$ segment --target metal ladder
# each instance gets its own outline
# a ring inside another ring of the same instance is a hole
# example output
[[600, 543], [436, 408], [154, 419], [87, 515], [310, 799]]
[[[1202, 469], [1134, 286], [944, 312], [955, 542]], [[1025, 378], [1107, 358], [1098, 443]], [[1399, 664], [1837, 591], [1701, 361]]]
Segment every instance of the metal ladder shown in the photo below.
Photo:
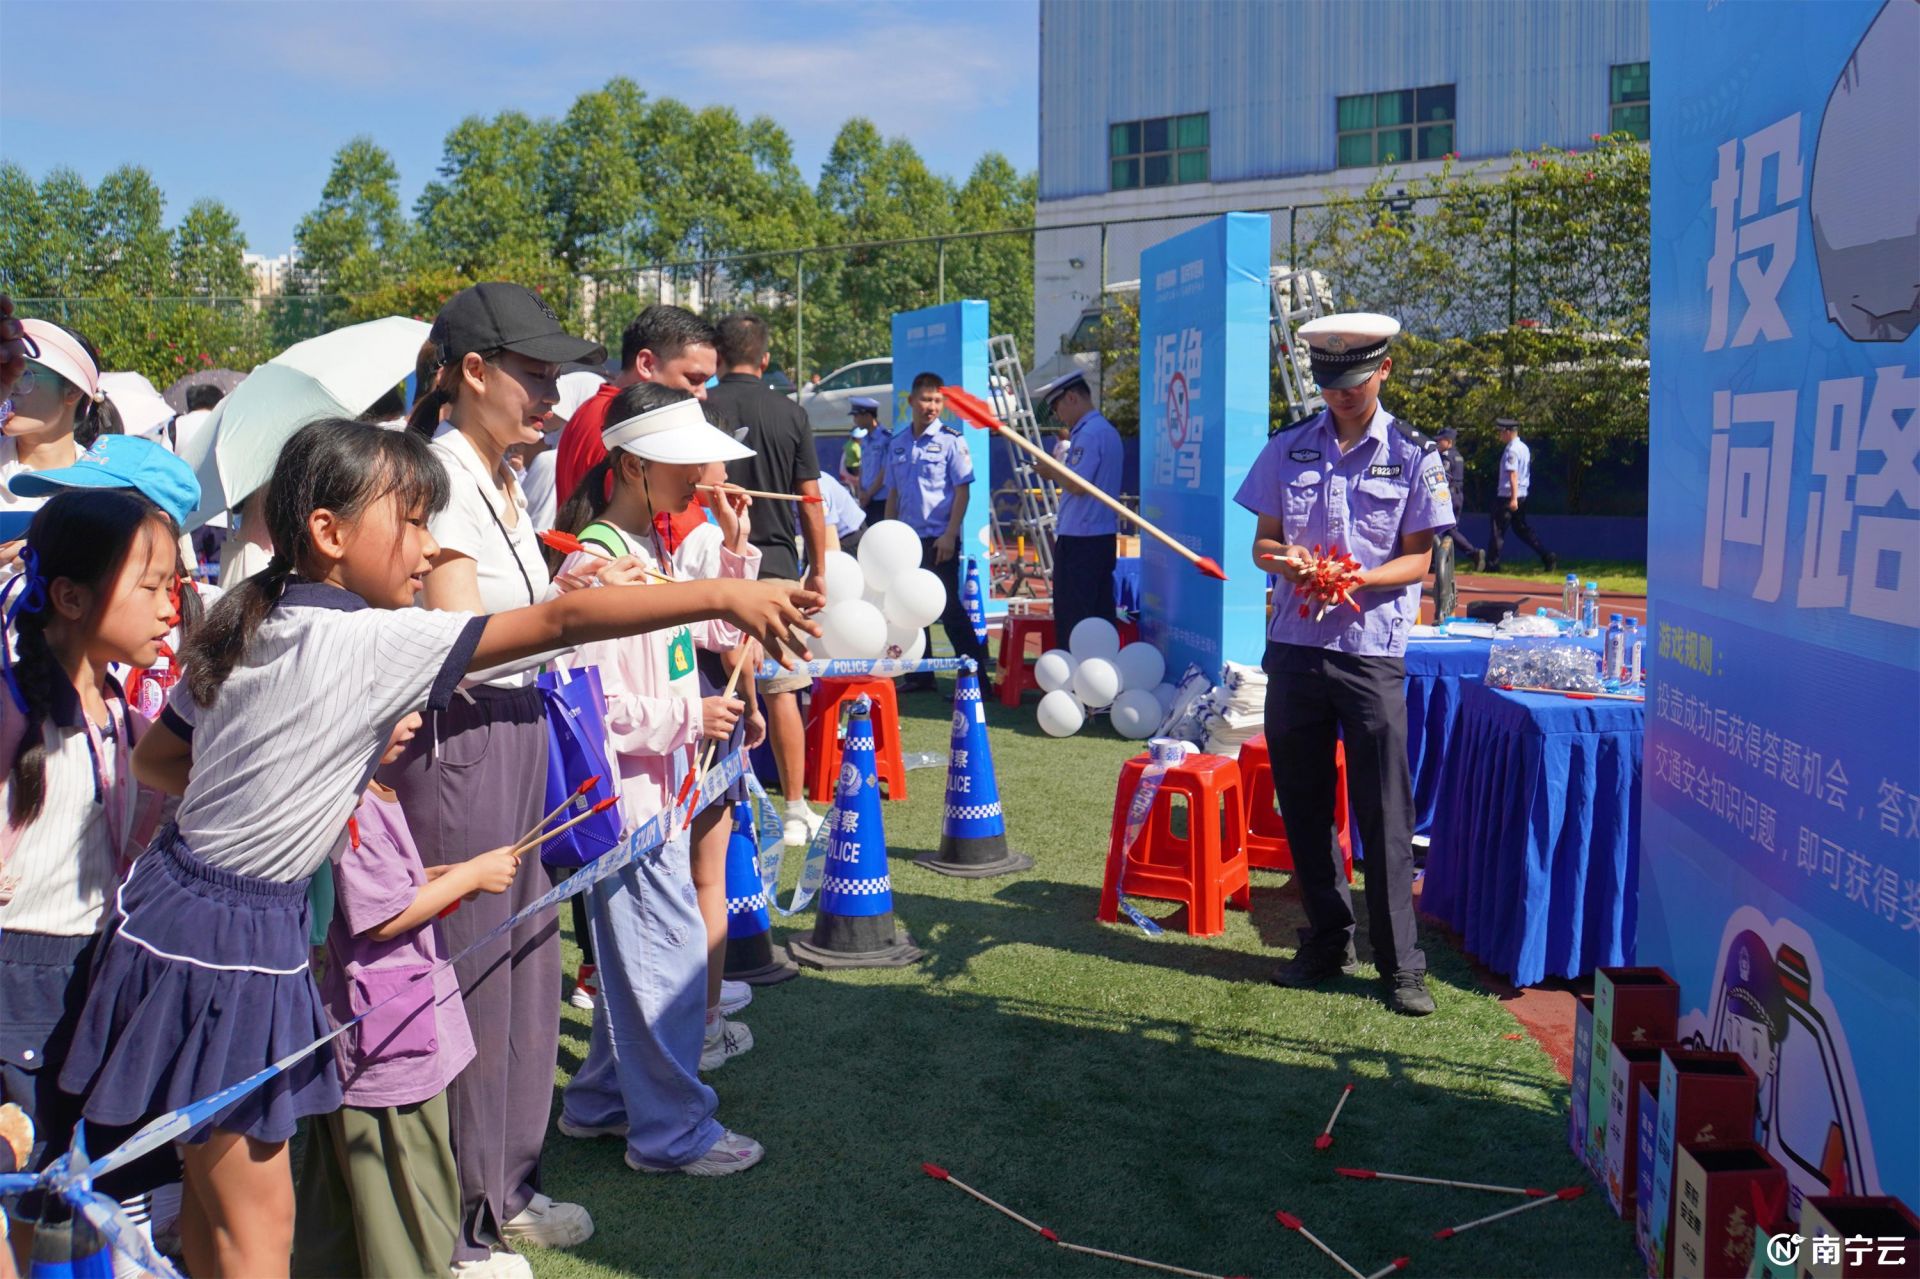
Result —
[[1313, 380], [1304, 345], [1296, 339], [1300, 323], [1326, 315], [1331, 290], [1323, 274], [1306, 268], [1270, 274], [1270, 356], [1279, 374], [1289, 415], [1286, 424], [1295, 423], [1324, 409], [1324, 402]]
[[[1009, 449], [1019, 501], [1019, 530], [1035, 547], [1042, 576], [1050, 583], [1053, 575], [1052, 545], [1058, 514], [1058, 493], [1052, 481], [1036, 467], [1030, 455], [1018, 448]], [[990, 336], [988, 347], [991, 402], [999, 420], [1039, 448], [1046, 449], [1029, 397], [1023, 365], [1013, 335]], [[1007, 563], [1015, 552], [1000, 532], [998, 520], [988, 519], [993, 554]]]

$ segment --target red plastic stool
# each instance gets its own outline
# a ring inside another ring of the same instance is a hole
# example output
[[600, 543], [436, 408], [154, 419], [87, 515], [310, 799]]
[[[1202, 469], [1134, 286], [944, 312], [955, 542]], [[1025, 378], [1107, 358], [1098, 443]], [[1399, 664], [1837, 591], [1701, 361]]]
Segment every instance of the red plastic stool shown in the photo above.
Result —
[[901, 747], [896, 693], [892, 679], [868, 677], [833, 677], [818, 679], [813, 686], [806, 729], [806, 789], [808, 798], [815, 803], [831, 803], [835, 795], [842, 750], [840, 731], [841, 709], [863, 694], [871, 699], [871, 721], [875, 735], [876, 769], [888, 800], [905, 800], [908, 794]]
[[1028, 638], [1039, 638], [1041, 654], [1057, 646], [1055, 623], [1052, 616], [1031, 614], [1019, 615], [1010, 614], [1002, 619], [998, 654], [999, 678], [998, 697], [1005, 706], [1019, 707], [1024, 690], [1040, 690], [1034, 674], [1034, 662], [1027, 659]]
[[[1229, 902], [1241, 910], [1252, 907], [1245, 843], [1246, 823], [1244, 796], [1238, 764], [1227, 757], [1196, 754], [1171, 767], [1164, 776], [1139, 839], [1133, 849], [1122, 849], [1127, 815], [1138, 779], [1151, 759], [1145, 754], [1126, 761], [1120, 777], [1111, 826], [1109, 851], [1098, 918], [1106, 923], [1116, 921], [1123, 868], [1128, 895], [1185, 902], [1189, 935], [1210, 936], [1224, 932], [1224, 906]], [[1175, 796], [1186, 800], [1188, 830], [1185, 836], [1174, 834], [1171, 821]]]
[[1120, 646], [1124, 647], [1141, 639], [1139, 622], [1132, 619], [1124, 619], [1115, 623]]
[[[1277, 809], [1269, 753], [1264, 733], [1244, 741], [1239, 754], [1240, 769], [1248, 791], [1248, 823], [1246, 843], [1249, 866], [1290, 872], [1294, 867], [1284, 825]], [[1353, 879], [1353, 863], [1343, 742], [1336, 742], [1335, 771], [1335, 827], [1348, 881]]]

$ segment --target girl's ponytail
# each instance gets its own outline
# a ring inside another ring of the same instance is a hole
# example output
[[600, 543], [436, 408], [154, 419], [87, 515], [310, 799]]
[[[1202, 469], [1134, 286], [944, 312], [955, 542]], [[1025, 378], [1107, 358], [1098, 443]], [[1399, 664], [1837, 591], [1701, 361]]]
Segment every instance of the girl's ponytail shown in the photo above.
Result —
[[[556, 513], [555, 526], [558, 530], [576, 535], [603, 514], [610, 502], [611, 477], [615, 458], [609, 454], [587, 471], [570, 496]], [[561, 564], [567, 556], [549, 547], [545, 551], [550, 575], [558, 573]]]
[[395, 432], [354, 420], [334, 418], [317, 420], [301, 428], [284, 444], [267, 487], [264, 515], [275, 553], [266, 569], [244, 581], [209, 610], [183, 646], [181, 657], [189, 692], [200, 707], [211, 707], [222, 685], [242, 659], [255, 634], [299, 569], [311, 561], [310, 515], [324, 508], [351, 525], [374, 503], [389, 498], [399, 501], [402, 512], [431, 516], [445, 507], [449, 496], [449, 479], [425, 439], [411, 431]]

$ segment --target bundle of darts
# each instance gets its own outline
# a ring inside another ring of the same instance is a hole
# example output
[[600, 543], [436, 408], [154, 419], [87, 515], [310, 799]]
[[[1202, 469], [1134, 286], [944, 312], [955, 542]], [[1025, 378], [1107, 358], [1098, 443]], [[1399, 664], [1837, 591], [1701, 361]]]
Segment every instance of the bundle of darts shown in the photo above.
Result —
[[1299, 607], [1299, 616], [1320, 622], [1329, 610], [1344, 602], [1360, 613], [1361, 607], [1352, 597], [1352, 591], [1361, 584], [1363, 578], [1360, 564], [1350, 553], [1344, 552], [1336, 545], [1328, 546], [1324, 553], [1319, 543], [1310, 548], [1314, 558], [1306, 577], [1294, 585], [1294, 595], [1304, 598]]

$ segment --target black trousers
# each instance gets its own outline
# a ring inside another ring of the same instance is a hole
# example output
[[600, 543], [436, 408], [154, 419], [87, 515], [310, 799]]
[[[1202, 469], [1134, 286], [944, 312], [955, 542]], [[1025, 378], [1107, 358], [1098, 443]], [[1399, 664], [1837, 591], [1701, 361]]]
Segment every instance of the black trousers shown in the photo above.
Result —
[[1053, 557], [1053, 609], [1058, 645], [1067, 647], [1075, 625], [1085, 618], [1098, 617], [1112, 622], [1115, 615], [1114, 596], [1114, 575], [1117, 557], [1117, 537], [1112, 534], [1083, 536], [1059, 536], [1055, 539]]
[[[943, 563], [936, 560], [936, 539], [921, 537], [922, 566], [934, 572], [947, 589], [947, 603], [940, 621], [956, 656], [971, 657], [977, 663], [983, 686], [991, 674], [986, 647], [975, 634], [962, 597], [960, 577], [964, 556], [958, 553]], [[926, 651], [929, 657], [933, 652], [931, 631], [929, 627]]]
[[1334, 823], [1336, 742], [1344, 739], [1351, 821], [1365, 854], [1365, 891], [1373, 956], [1381, 975], [1426, 971], [1426, 960], [1417, 943], [1412, 891], [1414, 869], [1411, 844], [1414, 814], [1408, 756], [1403, 659], [1361, 655], [1269, 642], [1262, 665], [1268, 676], [1265, 727], [1278, 799], [1309, 924], [1302, 947], [1338, 953], [1353, 939], [1356, 920], [1336, 841]]
[[[1452, 540], [1457, 553], [1463, 553], [1469, 556], [1474, 555], [1478, 549], [1464, 534], [1460, 526], [1456, 525], [1450, 531], [1448, 535]], [[1456, 508], [1456, 518], [1463, 518], [1465, 513]], [[1453, 492], [1458, 493], [1457, 489]]]
[[863, 508], [866, 518], [863, 528], [869, 528], [886, 518], [886, 510], [887, 500], [885, 496], [875, 498]]
[[1489, 568], [1497, 566], [1502, 560], [1503, 548], [1508, 527], [1545, 563], [1551, 557], [1551, 553], [1531, 530], [1526, 517], [1526, 498], [1521, 498], [1515, 508], [1509, 509], [1506, 498], [1497, 498], [1492, 511], [1492, 521], [1487, 563]]

